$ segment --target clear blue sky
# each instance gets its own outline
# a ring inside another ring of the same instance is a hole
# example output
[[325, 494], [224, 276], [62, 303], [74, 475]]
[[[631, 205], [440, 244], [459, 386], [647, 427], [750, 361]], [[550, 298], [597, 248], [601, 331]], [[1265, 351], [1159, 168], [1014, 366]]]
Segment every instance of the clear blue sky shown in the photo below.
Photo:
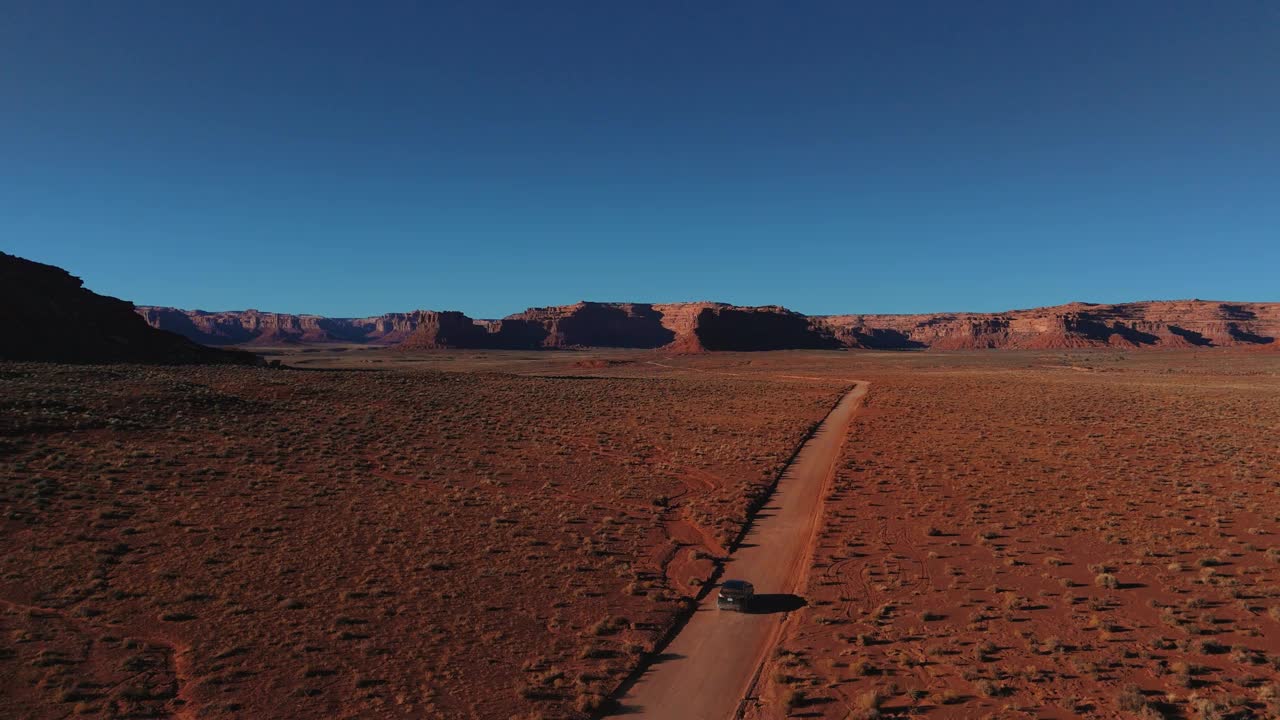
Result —
[[1280, 300], [1280, 6], [1269, 2], [599, 2], [184, 2], [0, 2], [0, 249], [70, 269], [93, 289], [137, 302], [209, 309], [254, 308], [351, 316], [418, 308], [459, 309], [481, 318], [581, 299], [779, 303], [807, 313], [993, 310], [1066, 302], [1175, 298]]

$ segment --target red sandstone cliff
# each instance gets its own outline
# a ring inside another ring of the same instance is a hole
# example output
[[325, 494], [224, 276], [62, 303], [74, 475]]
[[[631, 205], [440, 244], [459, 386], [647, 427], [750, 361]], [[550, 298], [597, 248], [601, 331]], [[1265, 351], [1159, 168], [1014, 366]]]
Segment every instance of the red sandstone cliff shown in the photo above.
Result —
[[490, 334], [486, 329], [464, 314], [456, 311], [424, 312], [415, 331], [406, 338], [399, 346], [406, 349], [479, 348], [488, 346]]
[[664, 323], [664, 313], [649, 304], [584, 302], [571, 305], [531, 308], [523, 312], [506, 317], [492, 325], [495, 333], [512, 332], [516, 327], [529, 336], [540, 335], [538, 346], [551, 348], [604, 347], [656, 348], [670, 343], [676, 336]]
[[1275, 346], [1280, 335], [1280, 303], [1235, 303], [1189, 300], [1140, 302], [1110, 305], [1080, 303], [999, 313], [976, 313], [901, 315], [850, 315], [815, 317], [846, 345], [887, 348], [982, 349], [1042, 349], [1104, 347], [1135, 348], [1165, 348]]
[[995, 313], [805, 316], [777, 306], [746, 307], [710, 302], [652, 304], [580, 302], [572, 305], [533, 308], [498, 320], [474, 320], [461, 313], [422, 311], [359, 319], [340, 319], [250, 311], [215, 313], [149, 307], [137, 309], [154, 327], [169, 329], [208, 344], [257, 344], [341, 342], [398, 345], [407, 348], [471, 348], [516, 349], [603, 347], [662, 348], [674, 351], [758, 350], [813, 348], [933, 349], [1042, 349], [1102, 347], [1135, 348], [1280, 347], [1280, 303], [1233, 303], [1192, 300], [1099, 305], [1084, 303]]
[[828, 328], [781, 307], [740, 307], [710, 302], [658, 304], [583, 302], [571, 305], [532, 308], [499, 320], [474, 321], [458, 312], [432, 313], [401, 346], [406, 349], [421, 348], [563, 349], [593, 347], [660, 348], [686, 352], [709, 350], [760, 350], [794, 348], [835, 348], [840, 346]]
[[829, 328], [803, 315], [778, 306], [744, 307], [713, 303], [678, 303], [653, 306], [663, 314], [665, 326], [672, 330], [674, 337], [669, 347], [674, 350], [690, 352], [703, 351], [742, 351], [792, 349], [833, 349], [842, 346]]
[[141, 305], [136, 311], [153, 327], [173, 332], [206, 345], [255, 345], [259, 346], [302, 343], [363, 343], [387, 345], [396, 344], [408, 338], [417, 328], [426, 312], [392, 313], [374, 317], [352, 319], [264, 312], [256, 310], [210, 312]]

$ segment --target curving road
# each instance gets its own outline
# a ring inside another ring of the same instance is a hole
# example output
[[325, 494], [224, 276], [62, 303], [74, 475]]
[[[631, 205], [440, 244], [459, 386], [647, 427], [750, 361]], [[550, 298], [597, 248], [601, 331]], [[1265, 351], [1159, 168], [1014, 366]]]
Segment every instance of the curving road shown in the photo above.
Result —
[[720, 612], [715, 609], [715, 592], [710, 593], [652, 666], [624, 694], [618, 714], [665, 720], [726, 720], [735, 714], [767, 652], [774, 644], [785, 610], [794, 609], [799, 601], [795, 596], [811, 554], [821, 513], [823, 491], [835, 468], [850, 423], [867, 390], [866, 382], [859, 382], [836, 405], [782, 476], [769, 502], [757, 516], [742, 545], [730, 558], [721, 577], [751, 580], [766, 612], [759, 614]]

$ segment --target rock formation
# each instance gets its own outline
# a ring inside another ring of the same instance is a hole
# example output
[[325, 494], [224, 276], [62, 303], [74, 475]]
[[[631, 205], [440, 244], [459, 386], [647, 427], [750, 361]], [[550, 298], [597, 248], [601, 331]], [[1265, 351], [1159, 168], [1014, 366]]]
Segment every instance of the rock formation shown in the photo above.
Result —
[[1103, 347], [1134, 348], [1190, 348], [1194, 347], [1275, 346], [1280, 335], [1280, 303], [1231, 303], [1191, 300], [1142, 302], [1108, 305], [1081, 303], [997, 313], [826, 316], [815, 318], [846, 346], [894, 349], [919, 348], [948, 349], [1045, 349]]
[[680, 303], [656, 306], [664, 315], [664, 324], [672, 330], [674, 337], [670, 347], [675, 350], [690, 352], [703, 351], [742, 351], [792, 349], [833, 349], [841, 346], [829, 328], [803, 315], [778, 306], [741, 307], [715, 303]]
[[857, 315], [805, 316], [777, 306], [746, 307], [710, 302], [652, 304], [581, 302], [570, 305], [533, 308], [498, 320], [474, 320], [459, 312], [418, 311], [357, 319], [263, 313], [255, 310], [213, 313], [149, 307], [137, 309], [152, 326], [173, 331], [207, 344], [354, 343], [402, 346], [407, 349], [465, 348], [488, 349], [563, 349], [589, 347], [658, 348], [686, 352], [696, 351], [849, 348], [884, 349], [1043, 349], [1101, 347], [1133, 348], [1280, 347], [1280, 303], [1233, 303], [1190, 300], [1101, 305], [1084, 303], [995, 313], [945, 313], [906, 315]]
[[497, 332], [501, 333], [510, 326], [540, 327], [542, 336], [538, 345], [551, 348], [594, 347], [654, 348], [668, 344], [676, 338], [674, 332], [663, 323], [664, 313], [649, 304], [584, 302], [572, 305], [532, 308], [498, 321]]
[[423, 321], [423, 317], [429, 313], [426, 311], [419, 310], [405, 313], [387, 313], [379, 316], [347, 320], [353, 332], [343, 337], [359, 337], [360, 341], [380, 345], [391, 345], [400, 343], [411, 335]]
[[0, 253], [0, 325], [4, 330], [0, 337], [0, 358], [10, 360], [80, 363], [123, 362], [172, 364], [210, 363], [257, 364], [261, 360], [250, 353], [208, 348], [175, 334], [154, 329], [135, 313], [132, 303], [94, 293], [83, 287], [83, 281], [59, 268]]
[[426, 312], [392, 313], [374, 317], [353, 319], [263, 312], [255, 310], [210, 312], [141, 305], [136, 311], [153, 327], [177, 333], [197, 342], [208, 345], [275, 345], [301, 343], [363, 343], [387, 345], [402, 342], [416, 330]]
[[481, 348], [490, 346], [491, 333], [463, 313], [454, 311], [423, 312], [416, 330], [400, 343], [400, 347], [408, 349]]

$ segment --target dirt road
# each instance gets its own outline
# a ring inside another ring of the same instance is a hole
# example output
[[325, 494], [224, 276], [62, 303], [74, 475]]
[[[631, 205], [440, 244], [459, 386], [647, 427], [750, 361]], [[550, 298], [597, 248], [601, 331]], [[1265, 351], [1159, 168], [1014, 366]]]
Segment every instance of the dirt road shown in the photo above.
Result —
[[733, 717], [761, 661], [772, 646], [784, 614], [802, 601], [795, 594], [809, 558], [821, 509], [823, 489], [834, 470], [848, 427], [868, 387], [861, 381], [833, 409], [784, 474], [768, 504], [761, 510], [740, 548], [730, 558], [722, 578], [748, 579], [756, 588], [760, 613], [742, 614], [715, 610], [715, 592], [709, 593], [689, 621], [650, 668], [623, 696], [619, 714], [668, 720], [726, 720]]

